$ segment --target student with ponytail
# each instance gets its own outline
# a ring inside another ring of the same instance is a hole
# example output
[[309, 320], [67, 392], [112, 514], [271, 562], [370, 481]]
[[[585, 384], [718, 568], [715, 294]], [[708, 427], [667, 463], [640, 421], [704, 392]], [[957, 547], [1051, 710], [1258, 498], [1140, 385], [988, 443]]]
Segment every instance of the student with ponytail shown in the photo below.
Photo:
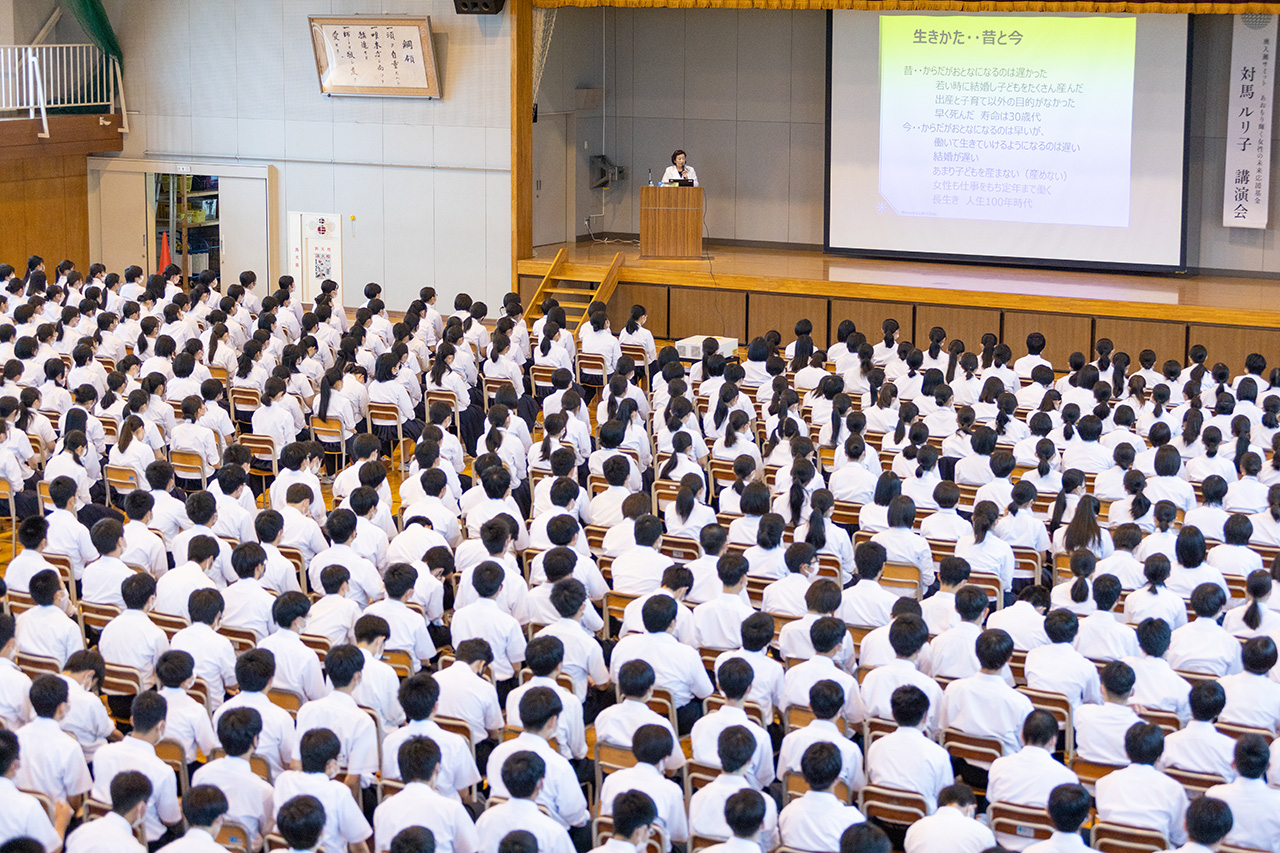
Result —
[[922, 445], [917, 451], [910, 469], [902, 478], [902, 493], [914, 501], [918, 509], [932, 511], [939, 507], [934, 497], [934, 492], [937, 486], [942, 480], [937, 468], [939, 451], [930, 445]]
[[672, 434], [672, 449], [670, 458], [666, 461], [658, 473], [656, 479], [682, 482], [686, 474], [696, 474], [703, 483], [702, 494], [705, 499], [706, 485], [704, 472], [694, 455], [692, 438], [688, 432], [682, 431], [677, 431]]
[[896, 451], [905, 448], [909, 443], [909, 435], [912, 427], [919, 425], [919, 410], [914, 403], [905, 400], [898, 406], [897, 419], [891, 430], [886, 432], [881, 444], [881, 450]]
[[619, 336], [619, 344], [635, 345], [643, 347], [645, 354], [645, 364], [649, 377], [653, 376], [657, 369], [657, 352], [653, 334], [644, 327], [647, 321], [647, 311], [644, 306], [637, 304], [631, 307], [628, 320]]
[[1262, 456], [1253, 452], [1244, 452], [1239, 460], [1241, 479], [1230, 484], [1223, 503], [1224, 510], [1231, 513], [1253, 514], [1264, 511], [1268, 504], [1268, 487], [1260, 481], [1259, 476], [1262, 470]]
[[878, 478], [874, 489], [872, 502], [864, 504], [859, 512], [858, 521], [858, 529], [875, 533], [889, 528], [888, 515], [888, 508], [892, 500], [901, 494], [901, 480], [891, 472], [884, 472]]
[[[1182, 416], [1181, 429], [1176, 438], [1170, 442], [1179, 452], [1185, 463], [1199, 456], [1204, 451], [1202, 432], [1204, 421], [1203, 411], [1194, 403], [1185, 410]], [[1153, 427], [1151, 432], [1152, 444], [1156, 443], [1154, 437], [1157, 427]], [[1220, 444], [1221, 438], [1220, 432], [1217, 439]]]
[[1223, 435], [1217, 426], [1206, 426], [1201, 436], [1203, 447], [1203, 453], [1187, 462], [1186, 473], [1191, 482], [1201, 482], [1205, 477], [1215, 474], [1221, 476], [1229, 482], [1234, 482], [1237, 474], [1233, 460], [1228, 453], [1222, 452]]
[[756, 462], [751, 456], [744, 454], [737, 457], [734, 461], [733, 467], [735, 478], [731, 485], [718, 491], [719, 512], [733, 515], [742, 514], [741, 503], [745, 491], [748, 486], [756, 481], [763, 469]]
[[1054, 586], [1051, 592], [1051, 609], [1066, 609], [1080, 616], [1088, 615], [1096, 610], [1096, 605], [1093, 600], [1092, 579], [1096, 566], [1096, 557], [1089, 551], [1081, 549], [1070, 553], [1070, 569], [1073, 579]]
[[[1026, 472], [1019, 478], [1019, 483], [1026, 483], [1032, 486], [1038, 494], [1055, 495], [1062, 490], [1062, 473], [1058, 470], [1059, 458], [1056, 447], [1052, 441], [1046, 438], [1039, 438], [1035, 446], [1034, 469]], [[1015, 453], [1015, 463], [1020, 464]]]
[[892, 449], [895, 445], [900, 447], [898, 454], [894, 458], [891, 464], [891, 470], [904, 480], [915, 475], [916, 462], [920, 449], [927, 445], [929, 437], [928, 427], [922, 422], [918, 420], [910, 424], [906, 434], [906, 441], [901, 443], [890, 442], [891, 436], [886, 436], [884, 442], [883, 449]]
[[1146, 495], [1147, 477], [1140, 471], [1131, 469], [1124, 474], [1123, 485], [1127, 497], [1111, 502], [1108, 514], [1108, 524], [1112, 527], [1127, 523], [1136, 523], [1146, 534], [1155, 530], [1154, 506], [1152, 500]]
[[897, 359], [897, 342], [900, 325], [895, 318], [886, 318], [882, 324], [882, 339], [873, 346], [873, 363], [880, 368]]
[[1148, 584], [1126, 595], [1123, 613], [1125, 622], [1129, 624], [1139, 624], [1147, 618], [1158, 618], [1164, 620], [1171, 630], [1187, 624], [1187, 608], [1182, 598], [1168, 589], [1165, 584], [1169, 577], [1171, 566], [1169, 559], [1162, 554], [1155, 554], [1143, 561], [1143, 573]]
[[793, 372], [797, 372], [806, 367], [815, 351], [815, 347], [812, 337], [813, 326], [811, 321], [807, 319], [801, 319], [795, 324], [794, 331], [797, 338], [785, 348], [785, 357], [790, 360], [789, 369]]
[[953, 432], [944, 439], [942, 445], [942, 454], [943, 458], [963, 459], [973, 455], [975, 451], [972, 446], [972, 441], [976, 419], [974, 410], [966, 405], [959, 407], [956, 411], [955, 423]]
[[950, 355], [943, 346], [947, 339], [947, 334], [944, 328], [939, 326], [933, 326], [928, 333], [928, 347], [923, 353], [922, 369], [937, 369], [945, 372], [949, 368]]
[[931, 437], [943, 439], [952, 434], [956, 427], [956, 409], [954, 403], [954, 393], [950, 385], [941, 382], [933, 390], [933, 411], [926, 415], [923, 420]]
[[831, 519], [834, 509], [835, 496], [827, 489], [816, 489], [810, 497], [807, 519], [796, 526], [793, 541], [806, 543], [814, 547], [816, 552], [838, 558], [840, 566], [840, 581], [842, 585], [848, 583], [854, 570], [854, 551], [849, 534], [842, 528], [832, 523]]
[[816, 467], [806, 458], [799, 458], [794, 461], [790, 469], [790, 483], [786, 490], [778, 494], [774, 499], [772, 505], [772, 512], [781, 516], [788, 526], [794, 527], [803, 521], [805, 510], [809, 501], [809, 497], [815, 486]]
[[[1029, 548], [1038, 552], [1042, 555], [1047, 552], [1050, 542], [1045, 523], [1035, 516], [1033, 505], [1037, 495], [1036, 488], [1024, 479], [1014, 486], [1010, 501], [1006, 508], [1006, 513], [997, 523], [994, 529], [996, 535], [1013, 547]], [[1020, 571], [1014, 577], [1033, 577], [1028, 573]]]
[[1242, 641], [1256, 637], [1273, 635], [1280, 630], [1280, 613], [1273, 609], [1270, 603], [1273, 586], [1273, 580], [1270, 572], [1262, 569], [1249, 572], [1246, 582], [1246, 601], [1226, 612], [1222, 623], [1223, 628]]
[[711, 459], [732, 460], [743, 454], [751, 456], [759, 466], [764, 467], [761, 454], [750, 431], [750, 419], [745, 411], [735, 409], [730, 415], [723, 435], [716, 440], [710, 451]]
[[1013, 583], [1016, 563], [1011, 546], [1001, 538], [994, 530], [999, 518], [999, 507], [991, 501], [979, 501], [974, 508], [971, 522], [972, 528], [969, 534], [960, 538], [955, 547], [955, 556], [964, 559], [969, 563], [971, 571], [998, 575], [1006, 600], [1006, 605], [1011, 604]]
[[697, 540], [703, 527], [707, 525], [716, 523], [716, 512], [701, 500], [703, 486], [701, 478], [693, 473], [688, 473], [681, 480], [676, 499], [668, 504], [664, 511], [665, 535], [689, 538]]
[[[1114, 549], [1109, 532], [1098, 525], [1099, 503], [1095, 497], [1086, 494], [1081, 496], [1076, 503], [1075, 511], [1069, 524], [1064, 527], [1059, 527], [1052, 535], [1052, 550], [1055, 554], [1071, 552], [1083, 548], [1089, 550], [1100, 560], [1110, 556]], [[1064, 490], [1068, 480], [1068, 475], [1064, 473]], [[1079, 475], [1078, 469], [1069, 469]]]

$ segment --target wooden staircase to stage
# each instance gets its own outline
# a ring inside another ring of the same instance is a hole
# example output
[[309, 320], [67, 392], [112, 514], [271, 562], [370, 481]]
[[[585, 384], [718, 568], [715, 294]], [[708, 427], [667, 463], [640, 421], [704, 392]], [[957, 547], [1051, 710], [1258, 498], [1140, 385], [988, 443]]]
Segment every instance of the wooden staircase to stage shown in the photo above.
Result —
[[572, 264], [567, 262], [567, 249], [560, 248], [526, 308], [526, 316], [530, 322], [542, 316], [541, 303], [548, 297], [554, 297], [565, 311], [567, 324], [571, 332], [575, 332], [587, 319], [587, 309], [592, 301], [608, 302], [618, 284], [620, 270], [623, 263], [623, 253], [616, 253], [610, 265], [602, 276], [598, 265], [586, 264]]

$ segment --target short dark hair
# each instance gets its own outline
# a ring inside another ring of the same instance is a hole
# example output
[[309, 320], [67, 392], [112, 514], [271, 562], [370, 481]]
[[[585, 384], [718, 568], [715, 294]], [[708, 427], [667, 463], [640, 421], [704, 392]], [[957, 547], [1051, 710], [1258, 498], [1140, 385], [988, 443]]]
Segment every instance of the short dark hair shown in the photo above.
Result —
[[982, 632], [975, 642], [975, 652], [980, 664], [983, 669], [994, 671], [1002, 668], [1009, 662], [1014, 650], [1014, 643], [1010, 634], [1002, 629], [987, 629]]
[[562, 713], [563, 709], [562, 701], [555, 691], [548, 687], [534, 687], [526, 692], [519, 700], [518, 711], [523, 727], [530, 731], [537, 731], [545, 727], [548, 721]]
[[227, 755], [235, 757], [243, 756], [253, 749], [254, 741], [262, 731], [262, 721], [260, 713], [252, 707], [236, 707], [224, 712], [218, 720], [217, 729], [217, 737]]
[[546, 770], [545, 761], [537, 754], [530, 751], [519, 751], [508, 756], [501, 767], [501, 779], [511, 795], [518, 798], [527, 799], [533, 795], [539, 782], [544, 778]]
[[157, 692], [145, 691], [134, 697], [131, 707], [130, 720], [135, 731], [143, 734], [153, 731], [167, 716], [167, 700]]
[[1270, 755], [1268, 741], [1259, 734], [1245, 734], [1237, 738], [1234, 749], [1234, 765], [1238, 773], [1243, 777], [1249, 779], [1261, 779], [1268, 768]]
[[276, 828], [292, 850], [310, 850], [318, 844], [326, 824], [326, 816], [322, 802], [312, 795], [300, 795], [292, 798], [279, 807], [276, 817]]
[[324, 663], [325, 672], [335, 688], [343, 688], [348, 687], [357, 674], [363, 670], [365, 662], [364, 654], [355, 645], [343, 644], [332, 648], [327, 652]]
[[749, 838], [760, 830], [766, 814], [766, 805], [762, 794], [751, 788], [744, 788], [731, 795], [725, 803], [725, 820], [734, 835], [740, 838]]
[[746, 766], [754, 755], [758, 745], [754, 735], [746, 727], [739, 725], [726, 727], [718, 736], [717, 745], [717, 753], [724, 771], [728, 773], [734, 773]]
[[1205, 722], [1211, 722], [1217, 718], [1224, 709], [1226, 699], [1225, 692], [1220, 683], [1215, 680], [1203, 680], [1195, 683], [1189, 692], [1189, 704], [1194, 720]]
[[1131, 762], [1138, 764], [1154, 765], [1163, 753], [1164, 743], [1164, 736], [1163, 731], [1159, 726], [1145, 722], [1136, 723], [1127, 730], [1125, 737], [1125, 749]]
[[920, 688], [913, 685], [904, 685], [895, 689], [891, 696], [891, 710], [894, 721], [900, 726], [914, 727], [919, 725], [923, 720], [928, 712], [930, 703], [928, 697]]
[[280, 628], [289, 629], [297, 619], [305, 617], [309, 613], [311, 605], [308, 597], [300, 592], [292, 591], [280, 594], [272, 605], [272, 618]]
[[423, 736], [415, 736], [407, 739], [400, 745], [397, 755], [398, 764], [403, 782], [429, 782], [441, 759], [440, 747], [430, 738]]
[[1230, 832], [1234, 824], [1231, 808], [1226, 802], [1219, 799], [1201, 795], [1190, 802], [1185, 817], [1185, 824], [1189, 840], [1196, 843], [1208, 846], [1218, 843]]
[[324, 772], [329, 761], [337, 760], [341, 752], [341, 743], [337, 735], [329, 728], [315, 728], [307, 731], [300, 736], [298, 751], [303, 772], [314, 773]]
[[823, 791], [831, 787], [839, 777], [843, 767], [843, 758], [839, 750], [834, 744], [824, 741], [819, 741], [806, 748], [801, 759], [801, 772], [810, 788]]
[[122, 771], [112, 778], [109, 787], [112, 805], [112, 811], [123, 816], [140, 804], [149, 800], [153, 792], [153, 787], [148, 777], [139, 771]]
[[641, 725], [634, 733], [632, 740], [632, 751], [637, 761], [653, 765], [657, 765], [671, 755], [674, 748], [674, 741], [671, 733], [666, 727], [654, 724]]
[[1056, 830], [1060, 832], [1075, 833], [1088, 817], [1091, 805], [1091, 798], [1087, 790], [1081, 785], [1074, 783], [1057, 785], [1050, 793], [1047, 810]]
[[1023, 744], [1045, 746], [1055, 743], [1059, 730], [1059, 725], [1052, 713], [1042, 709], [1035, 709], [1025, 718], [1022, 729]]
[[628, 838], [639, 829], [653, 823], [658, 817], [656, 805], [650, 795], [638, 790], [628, 790], [615, 797], [612, 805], [613, 835], [622, 838]]
[[641, 698], [645, 696], [655, 683], [655, 673], [651, 665], [643, 660], [638, 659], [628, 661], [619, 668], [618, 687], [623, 697], [632, 698]]
[[210, 827], [221, 817], [226, 814], [229, 808], [227, 797], [220, 788], [212, 785], [197, 785], [189, 788], [181, 799], [181, 811], [189, 826], [194, 827]]
[[52, 718], [56, 713], [59, 706], [68, 701], [69, 689], [66, 682], [56, 675], [41, 675], [34, 680], [28, 692], [29, 700], [37, 716], [44, 718]]
[[839, 853], [892, 853], [893, 848], [891, 841], [883, 829], [870, 822], [861, 822], [852, 825], [845, 829], [841, 836]]

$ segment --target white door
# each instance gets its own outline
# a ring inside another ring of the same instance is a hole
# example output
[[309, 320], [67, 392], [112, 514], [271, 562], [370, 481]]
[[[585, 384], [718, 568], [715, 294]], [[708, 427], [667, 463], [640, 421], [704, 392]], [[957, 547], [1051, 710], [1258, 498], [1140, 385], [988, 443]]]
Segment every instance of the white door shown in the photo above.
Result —
[[149, 272], [155, 265], [148, 259], [148, 207], [146, 174], [142, 172], [104, 171], [90, 172], [91, 179], [97, 174], [100, 233], [100, 260], [110, 270], [122, 273], [129, 265], [137, 265]]
[[236, 282], [241, 272], [251, 270], [256, 273], [260, 282], [270, 282], [269, 257], [267, 180], [258, 178], [220, 177], [218, 203], [219, 237], [221, 245], [221, 279], [225, 282]]
[[534, 201], [533, 210], [534, 246], [566, 242], [567, 237], [567, 184], [566, 149], [568, 144], [566, 114], [542, 114], [533, 126]]

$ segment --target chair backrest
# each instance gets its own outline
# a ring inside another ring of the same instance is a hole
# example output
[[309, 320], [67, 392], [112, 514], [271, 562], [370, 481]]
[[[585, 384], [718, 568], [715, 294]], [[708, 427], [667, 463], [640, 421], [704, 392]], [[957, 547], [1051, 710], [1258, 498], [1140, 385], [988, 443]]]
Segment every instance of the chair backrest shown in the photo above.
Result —
[[218, 633], [230, 641], [237, 656], [256, 647], [257, 639], [255, 632], [250, 629], [238, 628], [222, 625], [218, 629]]
[[153, 624], [165, 631], [167, 637], [171, 640], [176, 633], [189, 626], [189, 621], [181, 615], [161, 613], [153, 610], [148, 612], [147, 614]]
[[244, 386], [234, 386], [229, 389], [229, 398], [233, 409], [243, 411], [251, 411], [261, 407], [261, 393], [256, 389]]
[[178, 776], [179, 790], [180, 795], [185, 794], [190, 787], [187, 763], [185, 759], [185, 752], [183, 746], [175, 740], [165, 738], [156, 743], [155, 748], [156, 756], [173, 769]]
[[[594, 817], [592, 824], [592, 835], [593, 843], [597, 848], [602, 846], [612, 837], [614, 825], [611, 816], [601, 816]], [[668, 848], [665, 831], [659, 824], [655, 824], [651, 835], [644, 849], [639, 853], [663, 853]]]
[[302, 592], [307, 593], [308, 584], [305, 559], [300, 549], [286, 546], [277, 546], [280, 553], [294, 565]]
[[1003, 609], [1004, 604], [1003, 583], [999, 576], [993, 573], [981, 572], [971, 572], [970, 576], [966, 583], [976, 586], [986, 592], [989, 600], [995, 604], [996, 609]]
[[1069, 765], [1072, 771], [1076, 773], [1082, 785], [1092, 793], [1096, 782], [1100, 779], [1121, 768], [1121, 765], [1114, 765], [1091, 761], [1075, 755], [1071, 760]]
[[663, 535], [661, 542], [660, 552], [678, 562], [687, 562], [698, 559], [701, 555], [700, 544], [692, 538]]
[[61, 671], [61, 665], [55, 658], [40, 656], [20, 651], [15, 654], [14, 661], [21, 671], [33, 678], [43, 674], [59, 675]]
[[413, 659], [408, 651], [401, 649], [388, 649], [383, 651], [382, 660], [390, 665], [400, 679], [409, 678], [413, 671]]
[[299, 637], [307, 647], [316, 653], [322, 664], [331, 646], [330, 640], [326, 636], [303, 633]]
[[102, 692], [111, 695], [137, 695], [143, 692], [142, 674], [135, 668], [113, 663], [107, 661], [105, 676], [102, 686]]
[[463, 719], [439, 715], [434, 715], [430, 718], [444, 730], [463, 737], [474, 748], [475, 742], [469, 725]]
[[381, 403], [370, 401], [369, 406], [369, 412], [370, 418], [374, 425], [381, 426], [398, 426], [402, 421], [398, 406], [392, 403]]
[[1145, 721], [1159, 726], [1166, 736], [1175, 732], [1181, 728], [1181, 722], [1176, 712], [1152, 709], [1139, 706], [1134, 706], [1135, 713]]
[[267, 691], [268, 697], [272, 703], [288, 711], [290, 715], [296, 718], [297, 713], [305, 702], [304, 698], [299, 694], [295, 692], [279, 688], [272, 688]]
[[[804, 795], [811, 789], [801, 772], [789, 771], [783, 777], [783, 802], [784, 806], [794, 799]], [[850, 788], [843, 780], [837, 780], [831, 791], [842, 803], [850, 803]]]
[[141, 488], [137, 474], [133, 468], [108, 464], [103, 467], [103, 472], [108, 484], [115, 489], [122, 491], [129, 491]]
[[272, 473], [277, 472], [277, 458], [278, 450], [275, 446], [272, 438], [268, 436], [249, 433], [242, 433], [239, 438], [239, 443], [251, 451], [256, 459], [263, 461], [270, 460]]
[[626, 607], [631, 601], [636, 600], [639, 596], [621, 593], [610, 590], [605, 594], [605, 615], [621, 622]]
[[85, 629], [91, 628], [101, 631], [113, 619], [120, 614], [121, 609], [115, 605], [91, 603], [81, 601], [80, 606], [80, 611]]
[[859, 793], [859, 806], [864, 816], [886, 823], [901, 826], [908, 826], [928, 815], [928, 807], [922, 795], [916, 792], [877, 785], [866, 785]]
[[245, 827], [236, 822], [224, 819], [220, 832], [215, 840], [219, 846], [234, 853], [248, 853], [252, 837]]
[[[749, 719], [763, 729], [766, 725], [764, 719], [763, 710], [759, 704], [753, 701], [746, 701], [744, 708], [745, 712]], [[727, 701], [721, 693], [713, 693], [705, 699], [705, 709], [708, 714], [725, 706]], [[718, 655], [722, 650], [712, 650]]]
[[1048, 839], [1055, 830], [1045, 808], [1022, 806], [1004, 802], [993, 802], [988, 805], [987, 817], [989, 826], [993, 832], [1009, 834], [1028, 841], [1042, 841]]
[[[579, 379], [581, 384], [593, 387], [601, 387], [606, 379], [606, 363], [603, 354], [583, 352], [579, 349], [577, 356]], [[590, 377], [592, 381], [583, 381], [583, 375]]]
[[689, 759], [685, 766], [686, 773], [691, 791], [696, 791], [713, 781], [720, 775], [721, 769]]
[[1209, 788], [1215, 785], [1226, 784], [1226, 780], [1218, 774], [1200, 773], [1173, 767], [1165, 767], [1164, 773], [1182, 785], [1186, 791], [1189, 799], [1193, 799], [1197, 795], [1202, 794]]
[[170, 449], [170, 461], [176, 474], [185, 479], [195, 479], [204, 480], [204, 468], [203, 459], [197, 451]]
[[1064, 732], [1066, 740], [1066, 758], [1074, 757], [1074, 730], [1072, 708], [1069, 700], [1063, 694], [1030, 688], [1024, 684], [1015, 688], [1031, 700], [1033, 707], [1047, 711], [1053, 715]]
[[897, 562], [886, 562], [880, 581], [881, 585], [889, 589], [910, 590], [918, 601], [923, 595], [923, 588], [920, 569], [912, 564]]
[[953, 728], [949, 728], [944, 731], [942, 745], [953, 758], [960, 758], [969, 763], [988, 768], [991, 763], [1003, 755], [1003, 744], [996, 738], [969, 734]]
[[1094, 824], [1091, 834], [1091, 846], [1100, 853], [1155, 853], [1169, 849], [1169, 844], [1160, 831], [1100, 821]]

